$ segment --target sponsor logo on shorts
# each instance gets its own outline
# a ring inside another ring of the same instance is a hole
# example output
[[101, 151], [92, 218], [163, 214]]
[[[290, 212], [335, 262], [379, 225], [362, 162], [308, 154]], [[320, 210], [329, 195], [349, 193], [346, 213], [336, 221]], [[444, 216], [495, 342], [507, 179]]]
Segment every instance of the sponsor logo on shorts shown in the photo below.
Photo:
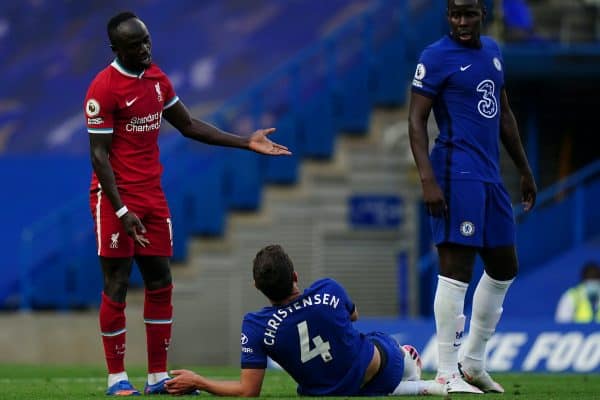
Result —
[[473, 223], [469, 221], [465, 221], [461, 223], [460, 227], [460, 231], [461, 235], [468, 237], [472, 236], [475, 232], [475, 227]]

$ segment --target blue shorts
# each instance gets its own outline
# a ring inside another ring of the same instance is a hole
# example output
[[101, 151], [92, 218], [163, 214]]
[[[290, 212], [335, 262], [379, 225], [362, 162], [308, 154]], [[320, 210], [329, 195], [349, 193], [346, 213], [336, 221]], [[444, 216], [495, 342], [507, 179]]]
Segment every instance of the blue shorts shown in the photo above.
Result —
[[365, 335], [379, 350], [381, 357], [381, 365], [379, 370], [375, 376], [364, 386], [359, 390], [358, 396], [386, 396], [392, 393], [401, 381], [404, 371], [404, 352], [400, 349], [400, 345], [390, 336], [384, 333], [378, 332], [372, 332]]
[[509, 194], [502, 183], [493, 183], [470, 180], [441, 180], [440, 185], [444, 193], [448, 207], [448, 214], [447, 218], [430, 217], [433, 240], [436, 245], [443, 243], [453, 243], [470, 246], [481, 247], [490, 247], [509, 246], [515, 244], [515, 225], [512, 206]]

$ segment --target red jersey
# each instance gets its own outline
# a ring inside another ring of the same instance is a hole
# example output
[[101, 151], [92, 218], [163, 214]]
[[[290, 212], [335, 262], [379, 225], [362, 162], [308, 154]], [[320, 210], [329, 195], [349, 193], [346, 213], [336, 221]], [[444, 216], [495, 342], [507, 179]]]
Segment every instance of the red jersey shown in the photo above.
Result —
[[[116, 59], [97, 75], [90, 85], [85, 100], [85, 111], [87, 123], [87, 129], [90, 134], [108, 134], [113, 135], [109, 157], [119, 191], [138, 190], [153, 186], [160, 185], [160, 179], [163, 168], [159, 160], [158, 137], [163, 111], [173, 105], [179, 100], [168, 77], [154, 64], [139, 74], [135, 74], [123, 68]], [[92, 174], [91, 190], [99, 188], [99, 182], [95, 173]]]

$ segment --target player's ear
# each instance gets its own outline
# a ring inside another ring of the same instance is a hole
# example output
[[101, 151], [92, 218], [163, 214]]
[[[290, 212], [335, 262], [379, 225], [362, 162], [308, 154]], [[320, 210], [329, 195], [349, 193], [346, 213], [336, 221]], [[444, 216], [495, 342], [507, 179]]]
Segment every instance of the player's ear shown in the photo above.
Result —
[[293, 271], [293, 282], [297, 283], [298, 281], [298, 276], [296, 272], [297, 271]]
[[258, 289], [256, 285], [256, 281], [254, 279], [253, 282], [253, 286], [257, 289]]

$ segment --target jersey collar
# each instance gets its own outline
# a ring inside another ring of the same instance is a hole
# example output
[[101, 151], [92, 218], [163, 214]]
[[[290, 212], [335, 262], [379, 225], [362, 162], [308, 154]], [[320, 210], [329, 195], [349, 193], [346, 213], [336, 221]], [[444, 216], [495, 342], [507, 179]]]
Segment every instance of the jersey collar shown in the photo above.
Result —
[[145, 69], [138, 73], [128, 70], [123, 66], [120, 64], [117, 58], [116, 57], [110, 65], [123, 75], [127, 76], [128, 77], [136, 78], [140, 79], [144, 74], [145, 73]]

